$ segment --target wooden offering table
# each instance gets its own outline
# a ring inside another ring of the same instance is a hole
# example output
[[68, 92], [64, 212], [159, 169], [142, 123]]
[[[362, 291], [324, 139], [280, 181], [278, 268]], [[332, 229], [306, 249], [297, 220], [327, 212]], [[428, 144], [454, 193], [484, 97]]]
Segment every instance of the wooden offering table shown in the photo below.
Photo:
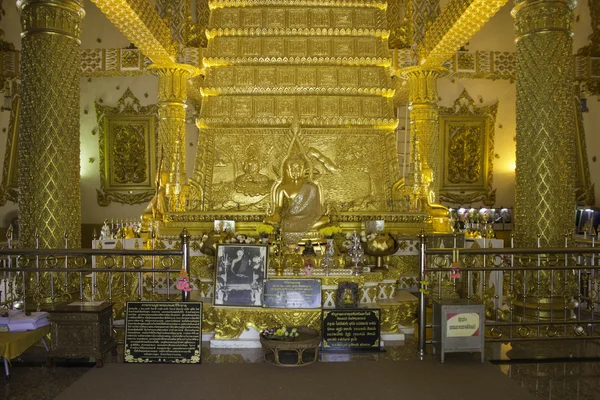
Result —
[[117, 346], [112, 333], [112, 325], [111, 320], [113, 303], [105, 302], [75, 302], [41, 306], [42, 310], [49, 312], [49, 316], [51, 332], [51, 346], [48, 363], [52, 365], [53, 357], [68, 358], [75, 358], [94, 357], [98, 367], [103, 366], [102, 356]]
[[260, 341], [263, 348], [265, 361], [275, 365], [287, 367], [294, 367], [307, 365], [316, 362], [318, 358], [318, 350], [321, 340], [320, 334], [315, 330], [308, 328], [302, 327], [298, 329], [299, 336], [294, 338], [271, 339], [261, 336]]

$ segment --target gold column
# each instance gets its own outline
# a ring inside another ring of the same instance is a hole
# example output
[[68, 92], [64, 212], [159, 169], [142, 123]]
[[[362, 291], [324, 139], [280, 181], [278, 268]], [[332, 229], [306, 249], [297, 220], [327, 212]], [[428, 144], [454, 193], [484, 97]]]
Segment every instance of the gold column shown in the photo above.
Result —
[[576, 0], [519, 0], [512, 13], [515, 19], [517, 73], [516, 88], [516, 112], [517, 116], [516, 137], [515, 232], [518, 246], [532, 247], [536, 245], [537, 235], [541, 234], [542, 246], [563, 246], [563, 235], [572, 229], [575, 203], [574, 190], [574, 110], [572, 104], [573, 83], [572, 30], [573, 10]]
[[437, 79], [447, 73], [447, 69], [440, 67], [429, 67], [425, 68], [417, 66], [403, 69], [402, 73], [408, 80], [409, 87], [410, 127], [413, 142], [418, 142], [418, 146], [413, 147], [412, 161], [414, 168], [415, 182], [422, 183], [420, 175], [423, 169], [428, 168], [432, 171], [432, 203], [437, 203], [439, 195], [439, 132]]
[[85, 14], [82, 0], [19, 0], [16, 5], [20, 8], [22, 29], [21, 38], [22, 47], [21, 58], [22, 102], [19, 129], [19, 175], [20, 239], [24, 248], [34, 247], [36, 230], [40, 237], [40, 247], [49, 248], [64, 247], [64, 235], [69, 234], [69, 247], [80, 247], [81, 237], [80, 160], [79, 118], [80, 114], [80, 44], [81, 20]]
[[158, 128], [159, 157], [162, 162], [162, 168], [169, 170], [169, 181], [166, 188], [166, 194], [169, 202], [168, 211], [184, 211], [185, 197], [187, 192], [186, 177], [186, 147], [186, 126], [185, 122], [187, 93], [187, 80], [199, 74], [199, 70], [194, 66], [183, 64], [171, 64], [163, 66], [154, 64], [148, 68], [159, 77], [158, 104], [159, 123]]

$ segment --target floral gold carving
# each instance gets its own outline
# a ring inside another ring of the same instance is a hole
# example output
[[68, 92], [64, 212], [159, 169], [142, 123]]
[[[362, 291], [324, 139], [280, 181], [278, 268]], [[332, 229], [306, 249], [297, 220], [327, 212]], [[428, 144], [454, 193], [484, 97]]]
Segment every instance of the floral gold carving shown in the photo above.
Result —
[[113, 201], [128, 204], [136, 204], [145, 202], [150, 200], [154, 193], [154, 174], [156, 170], [156, 115], [157, 109], [156, 105], [146, 106], [141, 106], [140, 102], [128, 87], [115, 107], [95, 103], [99, 132], [101, 189], [97, 189], [98, 203], [103, 206], [107, 206]]
[[494, 151], [494, 129], [498, 103], [484, 107], [477, 107], [474, 100], [470, 97], [465, 89], [455, 101], [453, 107], [440, 107], [438, 111], [440, 118], [440, 147], [443, 152], [441, 156], [440, 200], [455, 204], [471, 204], [481, 201], [484, 205], [493, 206], [495, 201], [495, 189], [492, 188]]

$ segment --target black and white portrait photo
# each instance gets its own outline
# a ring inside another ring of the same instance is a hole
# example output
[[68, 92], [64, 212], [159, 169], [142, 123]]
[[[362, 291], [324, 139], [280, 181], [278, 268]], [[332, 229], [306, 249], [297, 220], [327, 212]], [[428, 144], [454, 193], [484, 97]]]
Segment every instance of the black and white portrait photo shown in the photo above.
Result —
[[214, 305], [234, 306], [263, 307], [263, 284], [266, 278], [267, 267], [268, 247], [264, 245], [220, 244], [217, 248], [215, 276], [215, 286]]

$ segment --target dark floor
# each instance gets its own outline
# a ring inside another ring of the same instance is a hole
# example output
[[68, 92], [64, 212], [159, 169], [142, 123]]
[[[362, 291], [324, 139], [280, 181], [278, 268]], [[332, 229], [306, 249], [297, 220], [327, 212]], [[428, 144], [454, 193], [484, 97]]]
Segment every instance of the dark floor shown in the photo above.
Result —
[[[550, 341], [529, 343], [517, 342], [513, 344], [486, 344], [486, 359], [496, 365], [501, 371], [539, 399], [558, 400], [585, 400], [600, 399], [600, 343], [592, 341], [584, 342], [569, 342]], [[11, 376], [10, 381], [0, 377], [0, 399], [30, 400], [53, 399], [92, 368], [94, 364], [88, 360], [55, 360], [55, 367], [46, 367], [44, 348], [35, 347], [30, 349], [20, 357], [12, 361]], [[385, 351], [376, 353], [321, 353], [320, 362], [340, 362], [418, 359], [416, 345], [411, 338], [404, 342], [386, 343]], [[261, 349], [249, 349], [223, 350], [204, 347], [202, 358], [202, 363], [240, 363], [263, 362]], [[122, 354], [115, 356], [107, 354], [104, 363], [123, 362]], [[476, 354], [472, 355], [455, 353], [446, 355], [447, 360], [453, 357], [480, 357]], [[434, 357], [431, 353], [426, 357]]]

